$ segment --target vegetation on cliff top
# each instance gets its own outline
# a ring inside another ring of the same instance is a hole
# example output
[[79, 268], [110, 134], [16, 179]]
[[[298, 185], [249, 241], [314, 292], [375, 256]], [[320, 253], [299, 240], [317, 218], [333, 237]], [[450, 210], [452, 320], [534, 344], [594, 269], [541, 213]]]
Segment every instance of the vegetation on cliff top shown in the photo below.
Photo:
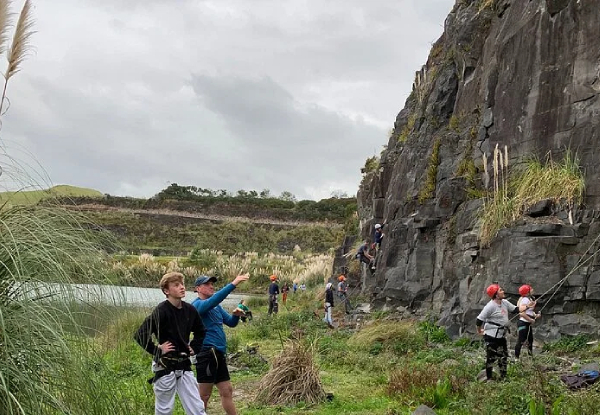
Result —
[[[509, 225], [518, 218], [530, 207], [543, 200], [550, 200], [556, 204], [561, 205], [570, 211], [575, 206], [582, 202], [585, 185], [584, 175], [580, 168], [578, 158], [568, 150], [561, 162], [555, 162], [549, 154], [544, 163], [537, 159], [530, 159], [521, 167], [509, 174], [507, 149], [503, 152], [497, 148], [494, 153], [493, 171], [494, 193], [485, 201], [482, 212], [482, 222], [480, 230], [481, 243], [485, 246], [494, 238], [499, 230]], [[485, 160], [484, 166], [488, 164]]]

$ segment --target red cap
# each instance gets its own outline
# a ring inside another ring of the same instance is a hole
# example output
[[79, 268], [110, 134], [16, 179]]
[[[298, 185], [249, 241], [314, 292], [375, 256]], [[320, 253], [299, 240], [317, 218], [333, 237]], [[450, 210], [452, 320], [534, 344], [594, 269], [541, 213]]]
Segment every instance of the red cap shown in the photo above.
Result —
[[486, 290], [487, 295], [491, 298], [493, 298], [499, 290], [500, 288], [501, 287], [497, 284], [493, 284], [489, 286], [488, 286]]
[[520, 286], [519, 291], [520, 296], [525, 296], [530, 293], [531, 289], [531, 286], [527, 284]]

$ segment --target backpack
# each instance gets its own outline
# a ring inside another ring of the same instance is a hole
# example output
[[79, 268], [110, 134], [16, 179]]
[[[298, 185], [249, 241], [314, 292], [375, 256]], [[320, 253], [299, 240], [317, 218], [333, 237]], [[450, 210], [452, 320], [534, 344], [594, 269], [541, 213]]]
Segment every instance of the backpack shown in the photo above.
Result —
[[574, 375], [562, 375], [560, 378], [570, 389], [575, 390], [583, 388], [593, 384], [600, 378], [600, 372], [596, 370], [584, 370]]

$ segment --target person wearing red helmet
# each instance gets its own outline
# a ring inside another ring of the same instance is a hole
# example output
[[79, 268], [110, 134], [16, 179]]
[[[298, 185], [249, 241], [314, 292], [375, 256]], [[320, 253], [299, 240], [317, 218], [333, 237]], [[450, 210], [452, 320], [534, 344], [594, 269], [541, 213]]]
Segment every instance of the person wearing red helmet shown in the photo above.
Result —
[[271, 275], [270, 278], [271, 283], [268, 289], [269, 299], [268, 315], [271, 315], [273, 313], [278, 314], [278, 306], [277, 297], [280, 293], [279, 287], [277, 283], [277, 275]]
[[[535, 313], [533, 308], [527, 308], [525, 311], [520, 313], [520, 318], [517, 323], [518, 331], [518, 339], [515, 348], [515, 357], [519, 359], [522, 346], [527, 341], [527, 347], [530, 355], [532, 355], [533, 343], [533, 333], [532, 326], [536, 319], [541, 318], [541, 313]], [[534, 302], [533, 297], [533, 290], [531, 286], [526, 284], [519, 288], [520, 299], [518, 300], [517, 305], [524, 305], [528, 306]]]
[[[486, 292], [490, 300], [477, 317], [476, 325], [478, 333], [483, 335], [486, 346], [486, 375], [488, 380], [492, 380], [493, 366], [497, 360], [500, 369], [500, 373], [502, 378], [506, 377], [507, 370], [508, 352], [506, 334], [509, 322], [508, 313], [518, 313], [532, 307], [529, 305], [523, 305], [517, 306], [505, 299], [505, 291], [497, 284], [495, 283], [487, 287]], [[536, 303], [532, 303], [534, 307]]]

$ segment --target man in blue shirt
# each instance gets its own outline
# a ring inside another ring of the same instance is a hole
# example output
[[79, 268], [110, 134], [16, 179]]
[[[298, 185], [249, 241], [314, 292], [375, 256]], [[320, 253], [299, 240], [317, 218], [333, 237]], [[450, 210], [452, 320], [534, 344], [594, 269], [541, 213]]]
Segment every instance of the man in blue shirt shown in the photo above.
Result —
[[198, 296], [192, 303], [198, 312], [205, 327], [206, 332], [201, 351], [197, 355], [197, 379], [200, 394], [206, 408], [214, 385], [216, 385], [221, 399], [221, 404], [227, 415], [237, 415], [233, 397], [233, 390], [226, 362], [227, 344], [223, 324], [232, 327], [236, 327], [244, 310], [237, 309], [230, 314], [219, 304], [241, 283], [249, 279], [249, 274], [239, 275], [239, 276], [216, 293], [213, 285], [217, 278], [215, 277], [201, 276], [196, 279], [195, 285]]

